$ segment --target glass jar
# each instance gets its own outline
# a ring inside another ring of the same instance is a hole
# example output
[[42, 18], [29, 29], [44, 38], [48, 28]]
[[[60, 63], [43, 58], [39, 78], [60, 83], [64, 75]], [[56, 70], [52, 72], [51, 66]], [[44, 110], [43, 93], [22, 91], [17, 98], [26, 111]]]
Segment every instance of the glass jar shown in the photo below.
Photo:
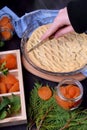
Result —
[[11, 39], [13, 35], [14, 29], [12, 22], [12, 21], [11, 17], [6, 14], [5, 14], [1, 16], [0, 17], [0, 40], [6, 41], [7, 40]]
[[56, 99], [58, 104], [65, 109], [70, 110], [74, 110], [72, 109], [78, 108], [82, 101], [83, 93], [83, 87], [81, 83], [77, 80], [73, 79], [65, 79], [61, 81], [56, 88], [57, 92], [57, 96]]
[[13, 35], [13, 31], [11, 29], [3, 28], [5, 27], [1, 28], [0, 29], [0, 40], [5, 41], [11, 39]]

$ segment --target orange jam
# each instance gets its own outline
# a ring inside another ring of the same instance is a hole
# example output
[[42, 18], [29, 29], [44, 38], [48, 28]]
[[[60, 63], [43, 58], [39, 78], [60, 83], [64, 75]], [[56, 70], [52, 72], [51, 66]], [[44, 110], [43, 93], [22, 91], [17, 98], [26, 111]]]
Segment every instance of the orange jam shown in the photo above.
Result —
[[79, 81], [72, 79], [68, 79], [63, 81], [58, 85], [57, 90], [57, 94], [56, 99], [58, 104], [65, 109], [69, 109], [72, 110], [78, 107], [81, 103], [82, 102], [83, 90], [82, 86]]

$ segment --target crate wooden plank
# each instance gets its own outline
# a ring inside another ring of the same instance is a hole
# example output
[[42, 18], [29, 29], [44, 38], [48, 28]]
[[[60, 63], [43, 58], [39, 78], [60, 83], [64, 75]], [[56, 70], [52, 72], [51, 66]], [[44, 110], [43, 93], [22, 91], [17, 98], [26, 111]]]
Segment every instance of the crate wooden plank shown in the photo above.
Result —
[[20, 50], [10, 50], [12, 51], [8, 51], [0, 52], [0, 57], [2, 57], [6, 55], [7, 54], [12, 54], [16, 56], [17, 62], [17, 69], [9, 70], [9, 73], [13, 74], [19, 81], [19, 90], [20, 88], [19, 92], [15, 92], [3, 94], [0, 94], [0, 98], [3, 96], [7, 96], [8, 97], [12, 95], [13, 94], [18, 95], [20, 97], [21, 105], [21, 109], [19, 113], [15, 115], [13, 115], [10, 117], [8, 117], [2, 120], [0, 120], [0, 127], [7, 126], [15, 125], [27, 123], [27, 121], [26, 108], [25, 101], [24, 88], [23, 81], [23, 77], [21, 76], [23, 76], [22, 72], [21, 59]]

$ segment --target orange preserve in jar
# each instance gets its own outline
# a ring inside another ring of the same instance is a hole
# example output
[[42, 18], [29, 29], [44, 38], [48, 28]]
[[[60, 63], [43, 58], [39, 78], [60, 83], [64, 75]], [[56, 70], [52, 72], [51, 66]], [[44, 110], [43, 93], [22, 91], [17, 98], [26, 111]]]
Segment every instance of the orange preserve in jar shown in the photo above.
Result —
[[13, 26], [11, 17], [5, 14], [1, 16], [0, 17], [0, 39], [4, 41], [7, 40], [8, 40], [13, 36], [14, 28]]
[[76, 108], [81, 104], [83, 95], [83, 89], [82, 84], [78, 81], [74, 79], [66, 79], [62, 81], [61, 81], [57, 87], [56, 86], [57, 92], [57, 94], [56, 99], [58, 104], [65, 109], [70, 110], [72, 110]]

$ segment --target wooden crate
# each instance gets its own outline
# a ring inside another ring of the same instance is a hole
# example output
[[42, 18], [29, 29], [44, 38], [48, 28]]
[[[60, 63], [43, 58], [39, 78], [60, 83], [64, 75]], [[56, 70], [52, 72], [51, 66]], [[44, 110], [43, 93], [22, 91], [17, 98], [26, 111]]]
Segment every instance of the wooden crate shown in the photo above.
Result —
[[[4, 96], [6, 96], [10, 98], [12, 95], [12, 94], [16, 95], [20, 97], [21, 105], [21, 109], [19, 113], [9, 116], [11, 117], [7, 117], [4, 119], [0, 120], [0, 127], [7, 126], [15, 125], [27, 123], [26, 110], [25, 103], [24, 88], [23, 83], [22, 70], [21, 63], [20, 50], [14, 50], [10, 51], [0, 52], [0, 58], [6, 56], [8, 54], [12, 54], [16, 56], [17, 63], [17, 67], [18, 68], [9, 70], [9, 73], [15, 76], [19, 81], [19, 91], [15, 92], [10, 92], [2, 94], [0, 94], [0, 99]], [[0, 73], [1, 75], [1, 71]]]

